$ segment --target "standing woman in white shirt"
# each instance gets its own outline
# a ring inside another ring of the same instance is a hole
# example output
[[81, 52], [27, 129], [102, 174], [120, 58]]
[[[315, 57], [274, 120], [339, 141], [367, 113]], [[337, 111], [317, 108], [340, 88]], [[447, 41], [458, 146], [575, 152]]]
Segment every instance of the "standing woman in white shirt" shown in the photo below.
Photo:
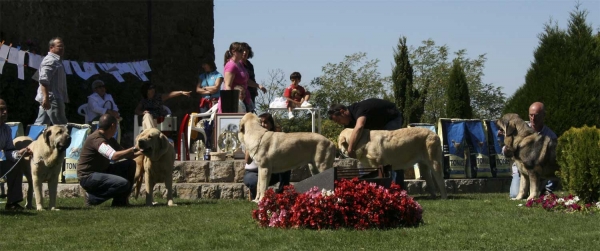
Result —
[[104, 114], [110, 114], [119, 120], [120, 120], [120, 116], [118, 112], [118, 108], [111, 94], [106, 93], [106, 88], [105, 83], [101, 80], [95, 80], [92, 84], [92, 88], [94, 92], [92, 95], [88, 96], [88, 105], [86, 115], [86, 122], [90, 123], [97, 120]]

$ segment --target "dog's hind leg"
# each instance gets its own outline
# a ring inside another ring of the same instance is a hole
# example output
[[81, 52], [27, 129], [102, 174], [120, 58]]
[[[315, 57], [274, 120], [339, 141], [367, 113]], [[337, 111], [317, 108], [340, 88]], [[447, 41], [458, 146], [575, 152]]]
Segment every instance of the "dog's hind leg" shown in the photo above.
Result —
[[25, 177], [27, 181], [27, 187], [26, 201], [25, 208], [28, 209], [33, 209], [33, 202], [32, 204], [34, 190], [33, 181], [31, 171], [31, 167], [28, 162], [26, 166], [25, 164], [23, 172]]
[[176, 206], [178, 205], [173, 202], [173, 191], [172, 187], [173, 184], [172, 177], [169, 176], [165, 181], [165, 186], [167, 190], [167, 196], [168, 206]]

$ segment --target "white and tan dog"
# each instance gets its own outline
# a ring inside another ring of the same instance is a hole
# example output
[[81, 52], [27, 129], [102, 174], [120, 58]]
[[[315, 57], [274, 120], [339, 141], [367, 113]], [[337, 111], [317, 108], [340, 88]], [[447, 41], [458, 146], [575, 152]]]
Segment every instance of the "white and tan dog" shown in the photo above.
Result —
[[43, 210], [43, 202], [42, 183], [47, 181], [49, 194], [49, 209], [56, 210], [56, 203], [58, 180], [66, 154], [66, 150], [72, 141], [66, 126], [58, 125], [54, 125], [44, 130], [37, 140], [33, 141], [29, 146], [32, 153], [30, 157], [30, 163], [33, 188], [35, 194], [36, 204], [36, 208], [39, 212]]
[[[436, 183], [435, 184], [440, 191], [442, 200], [447, 198], [446, 188], [443, 178], [443, 170], [442, 165], [443, 157], [441, 141], [439, 137], [432, 131], [427, 128], [407, 128], [390, 131], [382, 130], [370, 130], [364, 129], [355, 146], [357, 159], [364, 165], [374, 167], [391, 165], [393, 170], [404, 170], [413, 167], [415, 163], [419, 163], [419, 168], [425, 179], [432, 197], [436, 197], [432, 176]], [[338, 141], [338, 145], [343, 154], [347, 156], [348, 141], [354, 129], [345, 129], [340, 134]]]
[[316, 133], [301, 132], [291, 133], [275, 132], [269, 131], [261, 126], [258, 118], [255, 114], [247, 113], [241, 120], [239, 126], [239, 138], [245, 146], [250, 155], [258, 164], [258, 177], [256, 202], [261, 200], [267, 188], [271, 174], [283, 172], [297, 168], [306, 164], [310, 165], [311, 174], [314, 175], [332, 167], [335, 158], [336, 150], [334, 143], [323, 136]]
[[149, 206], [153, 205], [153, 189], [156, 183], [164, 182], [167, 190], [167, 194], [168, 206], [178, 206], [173, 201], [172, 177], [175, 158], [175, 152], [174, 148], [169, 141], [167, 137], [156, 128], [144, 129], [138, 136], [136, 140], [136, 147], [144, 154], [135, 158], [136, 166], [136, 171], [134, 179], [135, 185], [135, 189], [134, 193], [136, 200], [140, 192], [143, 177], [146, 191], [146, 205]]

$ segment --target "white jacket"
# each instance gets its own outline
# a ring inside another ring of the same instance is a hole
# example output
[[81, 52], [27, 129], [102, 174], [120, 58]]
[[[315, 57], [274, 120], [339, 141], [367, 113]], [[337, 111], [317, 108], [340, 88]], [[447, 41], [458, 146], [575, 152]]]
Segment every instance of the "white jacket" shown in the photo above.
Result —
[[106, 113], [107, 110], [111, 110], [118, 111], [118, 108], [110, 94], [105, 94], [104, 99], [97, 94], [98, 93], [94, 93], [88, 97], [88, 105], [86, 115], [86, 121], [89, 122], [93, 119]]

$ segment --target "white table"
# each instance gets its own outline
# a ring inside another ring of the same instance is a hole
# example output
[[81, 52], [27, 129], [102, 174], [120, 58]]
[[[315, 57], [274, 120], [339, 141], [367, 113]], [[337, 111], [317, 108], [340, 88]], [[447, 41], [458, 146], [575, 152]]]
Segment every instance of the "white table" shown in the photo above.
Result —
[[[312, 132], [314, 133], [316, 132], [320, 134], [321, 132], [321, 123], [320, 108], [294, 108], [293, 111], [307, 111], [311, 113]], [[268, 110], [267, 111], [273, 114], [275, 114], [279, 112], [287, 112], [288, 108], [268, 108]]]

